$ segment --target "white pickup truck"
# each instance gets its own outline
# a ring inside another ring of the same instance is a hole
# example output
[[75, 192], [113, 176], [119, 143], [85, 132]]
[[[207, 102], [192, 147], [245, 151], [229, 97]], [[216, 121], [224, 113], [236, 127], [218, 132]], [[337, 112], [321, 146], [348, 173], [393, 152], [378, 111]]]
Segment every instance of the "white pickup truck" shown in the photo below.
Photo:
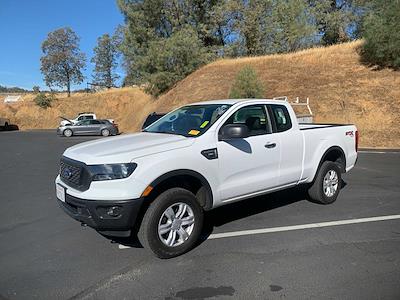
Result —
[[[77, 115], [76, 118], [72, 119], [68, 119], [63, 117], [60, 118], [64, 119], [60, 122], [60, 126], [65, 126], [70, 124], [74, 125], [81, 121], [88, 120], [96, 120], [97, 118], [96, 114], [95, 114], [91, 112], [82, 112]], [[114, 120], [112, 119], [109, 119], [107, 120], [114, 124]]]
[[55, 181], [58, 201], [65, 212], [75, 219], [108, 236], [122, 236], [137, 235], [143, 246], [150, 249], [160, 258], [170, 258], [188, 251], [199, 237], [203, 223], [203, 212], [229, 203], [303, 184], [308, 186], [309, 199], [325, 204], [335, 202], [341, 187], [341, 174], [353, 169], [357, 159], [358, 132], [354, 125], [313, 124], [298, 125], [293, 109], [286, 101], [264, 100], [221, 100], [196, 103], [182, 107], [167, 114], [139, 133], [82, 143], [67, 149], [61, 158], [60, 172]]

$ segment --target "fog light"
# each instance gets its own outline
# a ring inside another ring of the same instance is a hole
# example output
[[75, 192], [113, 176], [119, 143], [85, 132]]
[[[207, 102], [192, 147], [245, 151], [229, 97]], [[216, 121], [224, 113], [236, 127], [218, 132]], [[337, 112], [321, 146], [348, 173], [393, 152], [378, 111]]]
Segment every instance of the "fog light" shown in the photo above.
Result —
[[121, 212], [122, 212], [122, 208], [119, 206], [114, 206], [109, 208], [108, 207], [107, 214], [108, 215], [112, 217], [116, 217], [120, 216]]

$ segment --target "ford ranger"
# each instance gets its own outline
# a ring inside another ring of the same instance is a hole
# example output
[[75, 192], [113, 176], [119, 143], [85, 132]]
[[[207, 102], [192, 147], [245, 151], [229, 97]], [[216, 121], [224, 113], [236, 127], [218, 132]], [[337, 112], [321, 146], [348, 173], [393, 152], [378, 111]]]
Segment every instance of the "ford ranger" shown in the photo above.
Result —
[[60, 171], [55, 181], [57, 199], [64, 211], [73, 218], [107, 236], [124, 236], [137, 235], [142, 244], [160, 258], [169, 258], [182, 254], [193, 247], [200, 235], [203, 223], [203, 212], [230, 203], [300, 185], [307, 185], [310, 200], [324, 204], [332, 203], [337, 199], [341, 186], [341, 175], [353, 168], [357, 160], [358, 132], [355, 125], [314, 124], [298, 124], [292, 107], [286, 101], [246, 99], [242, 100], [224, 100], [201, 102], [181, 107], [167, 114], [138, 133], [82, 143], [66, 149], [60, 161]]

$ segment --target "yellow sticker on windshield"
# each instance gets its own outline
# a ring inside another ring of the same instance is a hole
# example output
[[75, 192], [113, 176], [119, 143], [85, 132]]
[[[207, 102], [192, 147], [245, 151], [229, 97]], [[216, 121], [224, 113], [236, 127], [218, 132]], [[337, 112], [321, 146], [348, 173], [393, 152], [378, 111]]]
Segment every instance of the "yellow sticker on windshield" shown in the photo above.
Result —
[[209, 122], [210, 121], [205, 121], [201, 124], [200, 128], [205, 128]]
[[197, 135], [201, 132], [200, 131], [196, 130], [191, 130], [187, 133], [191, 135]]

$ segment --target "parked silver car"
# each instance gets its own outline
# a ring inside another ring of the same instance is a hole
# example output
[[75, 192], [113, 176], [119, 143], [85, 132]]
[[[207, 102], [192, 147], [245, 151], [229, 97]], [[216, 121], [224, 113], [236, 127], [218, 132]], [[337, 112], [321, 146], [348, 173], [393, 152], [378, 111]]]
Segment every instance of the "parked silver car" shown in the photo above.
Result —
[[68, 137], [75, 135], [103, 135], [101, 136], [117, 135], [119, 132], [117, 124], [112, 123], [108, 120], [102, 120], [96, 119], [98, 120], [84, 120], [77, 123], [75, 125], [71, 123], [58, 127], [57, 132], [58, 135], [62, 135]]

